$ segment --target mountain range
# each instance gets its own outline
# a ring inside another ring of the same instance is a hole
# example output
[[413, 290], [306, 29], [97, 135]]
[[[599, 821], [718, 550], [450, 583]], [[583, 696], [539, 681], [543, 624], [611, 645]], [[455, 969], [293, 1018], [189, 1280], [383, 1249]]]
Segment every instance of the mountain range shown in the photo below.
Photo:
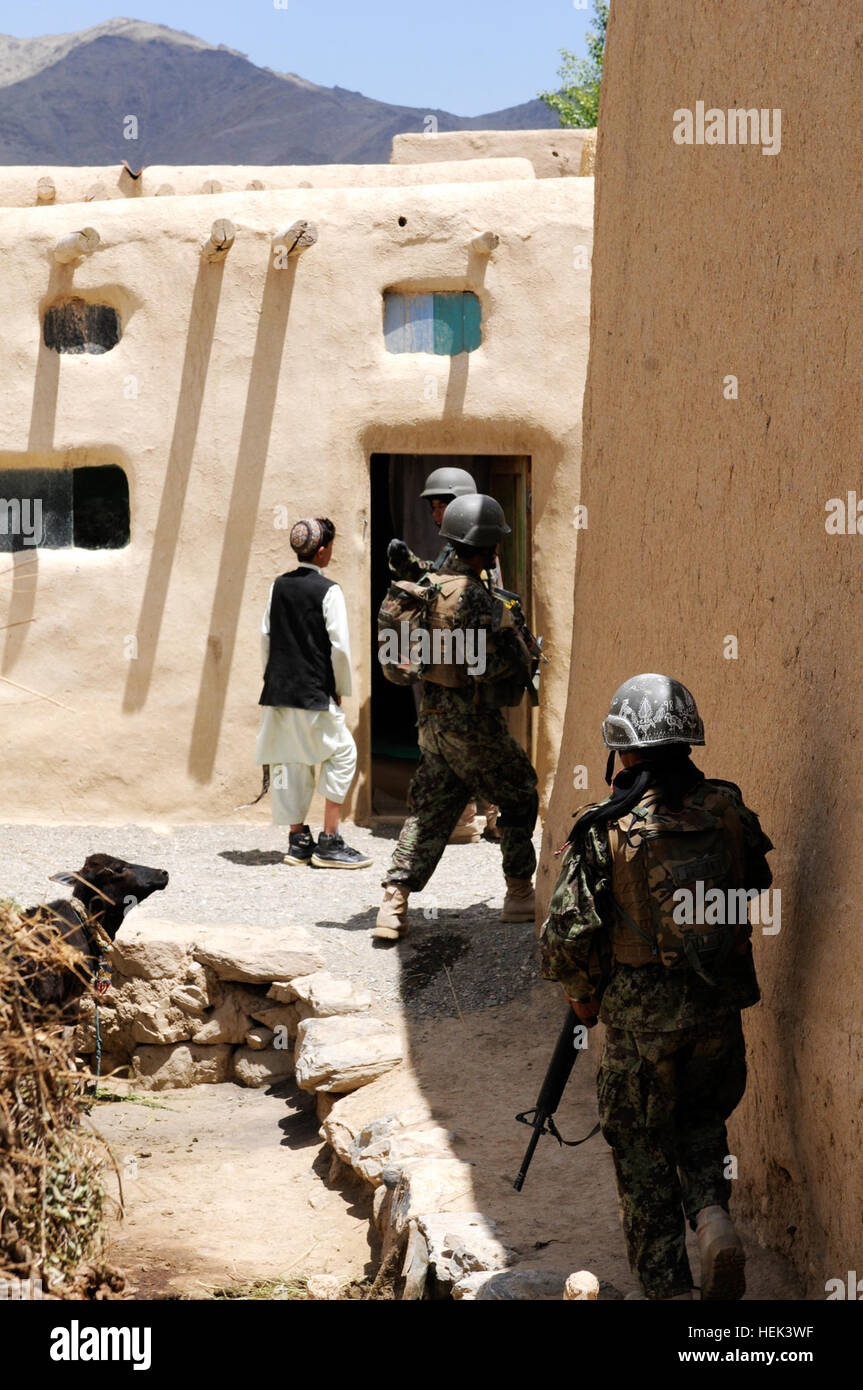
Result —
[[[240, 52], [167, 27], [133, 19], [116, 18], [73, 34], [18, 38], [0, 35], [0, 165], [111, 165], [126, 159], [133, 169], [155, 164], [250, 164], [254, 165], [387, 162], [394, 134], [423, 130], [427, 116], [435, 115], [440, 131], [467, 129], [534, 129], [559, 127], [556, 115], [539, 99], [470, 119], [442, 111], [386, 103], [344, 88], [319, 86], [299, 76], [257, 66]], [[124, 122], [129, 115], [137, 119], [137, 140], [124, 138]]]

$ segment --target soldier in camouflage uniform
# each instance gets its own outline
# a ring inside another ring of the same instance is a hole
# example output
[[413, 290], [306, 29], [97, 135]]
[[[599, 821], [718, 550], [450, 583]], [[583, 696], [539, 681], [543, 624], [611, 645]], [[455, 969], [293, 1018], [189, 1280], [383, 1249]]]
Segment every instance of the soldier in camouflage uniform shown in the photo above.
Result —
[[[440, 528], [447, 505], [458, 496], [475, 495], [477, 491], [474, 478], [467, 470], [446, 466], [434, 470], [426, 477], [424, 489], [419, 496], [427, 502], [435, 525]], [[394, 538], [388, 544], [387, 557], [390, 570], [400, 579], [416, 581], [426, 572], [439, 569], [454, 553], [452, 541], [446, 540], [435, 560], [423, 560], [416, 555], [402, 539]]]
[[484, 669], [453, 685], [446, 671], [430, 669], [425, 672], [419, 722], [420, 763], [408, 791], [409, 816], [404, 825], [384, 884], [385, 896], [372, 934], [390, 940], [406, 935], [408, 895], [425, 887], [472, 790], [501, 807], [498, 825], [507, 892], [502, 913], [502, 921], [533, 920], [535, 910], [532, 877], [536, 862], [532, 838], [538, 810], [537, 775], [525, 752], [508, 731], [501, 710], [519, 703], [531, 680], [532, 659], [505, 606], [493, 597], [480, 575], [493, 564], [497, 543], [509, 531], [498, 502], [478, 493], [457, 498], [447, 508], [441, 533], [456, 550], [435, 575], [447, 588], [447, 580], [458, 580], [461, 591], [451, 622], [452, 628], [485, 636]]
[[[458, 467], [444, 466], [432, 471], [426, 478], [420, 497], [427, 502], [434, 524], [440, 529], [447, 506], [457, 497], [477, 494], [476, 483], [471, 473]], [[436, 559], [420, 559], [402, 539], [395, 538], [389, 542], [387, 553], [389, 568], [398, 578], [416, 582], [426, 573], [440, 571], [444, 565], [455, 553], [452, 541], [445, 538]], [[477, 823], [476, 788], [465, 806], [450, 838], [450, 843], [473, 843], [481, 837]], [[486, 822], [481, 838], [497, 842], [501, 839], [497, 830], [498, 807], [486, 802]], [[494, 583], [502, 585], [499, 559], [494, 564]]]
[[759, 1001], [746, 908], [716, 926], [716, 913], [695, 918], [688, 933], [682, 885], [713, 889], [752, 897], [773, 882], [765, 856], [772, 846], [735, 784], [704, 778], [689, 758], [691, 744], [704, 744], [703, 726], [689, 690], [666, 677], [646, 673], [629, 681], [617, 691], [603, 729], [611, 773], [616, 749], [624, 764], [606, 801], [578, 812], [540, 938], [543, 977], [561, 982], [577, 1016], [590, 1027], [599, 1018], [607, 1027], [598, 1080], [599, 1125], [613, 1152], [622, 1221], [630, 1263], [648, 1299], [692, 1298], [692, 1277], [686, 1253], [684, 1216], [695, 1231], [700, 1255], [701, 1299], [740, 1299], [744, 1291], [744, 1252], [727, 1211], [732, 1187], [726, 1175], [726, 1120], [745, 1093], [746, 1065], [740, 1011]]

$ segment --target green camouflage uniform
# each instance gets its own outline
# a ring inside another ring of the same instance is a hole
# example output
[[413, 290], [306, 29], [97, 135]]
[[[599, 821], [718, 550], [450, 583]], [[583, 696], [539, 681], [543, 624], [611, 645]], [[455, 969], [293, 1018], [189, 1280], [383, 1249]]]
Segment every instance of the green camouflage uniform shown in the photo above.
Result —
[[421, 759], [408, 791], [409, 816], [405, 822], [384, 883], [401, 883], [410, 891], [420, 891], [430, 878], [468, 800], [477, 794], [500, 808], [498, 826], [505, 876], [529, 880], [537, 864], [531, 838], [537, 815], [536, 773], [527, 755], [508, 730], [500, 708], [517, 703], [530, 677], [530, 655], [513, 627], [495, 628], [503, 608], [469, 566], [454, 554], [441, 566], [440, 575], [465, 575], [471, 577], [454, 618], [455, 627], [486, 631], [485, 670], [465, 687], [448, 687], [425, 681], [418, 723]]
[[408, 550], [408, 557], [401, 565], [395, 566], [390, 562], [390, 569], [400, 579], [416, 582], [427, 572], [440, 569], [450, 557], [454, 555], [454, 548], [450, 542], [446, 541], [435, 560], [420, 559], [413, 551]]
[[[613, 1152], [623, 1228], [631, 1265], [649, 1299], [663, 1298], [686, 1292], [693, 1284], [685, 1247], [685, 1216], [693, 1226], [697, 1212], [713, 1203], [728, 1208], [732, 1183], [723, 1175], [728, 1151], [725, 1122], [745, 1093], [746, 1067], [740, 1010], [758, 1002], [760, 996], [749, 942], [717, 972], [715, 988], [689, 968], [669, 969], [660, 963], [634, 967], [611, 959], [606, 924], [612, 920], [612, 861], [605, 826], [590, 827], [576, 848], [568, 844], [540, 938], [543, 977], [562, 982], [569, 996], [582, 1002], [596, 997], [604, 967], [611, 969], [598, 1017], [606, 1024], [605, 1044], [597, 1081], [600, 1126]], [[773, 877], [764, 855], [773, 847], [735, 786], [722, 782], [722, 789], [736, 793], [743, 836], [746, 885], [759, 890], [769, 887]], [[704, 781], [686, 795], [686, 806], [710, 796], [711, 781]]]

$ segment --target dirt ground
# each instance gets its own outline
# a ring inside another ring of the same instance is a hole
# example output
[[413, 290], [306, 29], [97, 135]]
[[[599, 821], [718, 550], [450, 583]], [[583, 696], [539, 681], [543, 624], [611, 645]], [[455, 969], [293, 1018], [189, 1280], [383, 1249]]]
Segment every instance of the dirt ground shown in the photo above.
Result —
[[[266, 1093], [225, 1085], [143, 1095], [162, 1109], [129, 1102], [100, 1105], [93, 1113], [94, 1124], [110, 1143], [125, 1180], [126, 1219], [114, 1224], [110, 1257], [125, 1270], [138, 1297], [164, 1297], [178, 1291], [200, 1296], [208, 1287], [261, 1278], [330, 1273], [351, 1281], [375, 1270], [369, 1204], [362, 1187], [328, 1184], [329, 1153], [321, 1143], [310, 1099], [288, 1084]], [[578, 1149], [561, 1149], [549, 1136], [542, 1140], [521, 1194], [511, 1187], [530, 1132], [514, 1122], [515, 1112], [533, 1104], [560, 1022], [560, 1000], [555, 989], [541, 985], [530, 996], [496, 1008], [421, 1023], [409, 1030], [411, 1065], [438, 1121], [454, 1134], [453, 1154], [474, 1164], [474, 1206], [497, 1222], [500, 1238], [526, 1267], [567, 1272], [587, 1267], [601, 1280], [603, 1297], [614, 1298], [638, 1290], [627, 1265], [618, 1219], [610, 1152], [599, 1135]], [[579, 1059], [557, 1119], [565, 1138], [582, 1137], [595, 1123], [595, 1050]], [[798, 1299], [801, 1293], [785, 1261], [747, 1240], [748, 1299]]]
[[[411, 899], [411, 935], [393, 947], [375, 948], [370, 936], [394, 831], [346, 827], [346, 839], [371, 855], [375, 866], [355, 874], [284, 866], [285, 831], [261, 822], [189, 826], [11, 826], [0, 837], [0, 891], [28, 904], [57, 891], [45, 876], [58, 868], [74, 868], [97, 849], [170, 870], [169, 889], [144, 903], [139, 915], [189, 922], [244, 922], [266, 930], [289, 920], [309, 929], [331, 970], [371, 990], [376, 1015], [390, 1018], [406, 1032], [409, 1066], [437, 1121], [453, 1132], [453, 1154], [473, 1164], [474, 1208], [492, 1218], [520, 1264], [568, 1272], [587, 1267], [602, 1281], [604, 1298], [635, 1291], [620, 1233], [610, 1153], [600, 1135], [578, 1149], [560, 1149], [550, 1136], [542, 1140], [522, 1193], [511, 1187], [530, 1133], [513, 1116], [533, 1105], [560, 1028], [563, 1002], [558, 987], [540, 982], [532, 924], [500, 924], [503, 889], [499, 847], [486, 843], [449, 847], [425, 892]], [[143, 1100], [99, 1104], [90, 1117], [111, 1146], [124, 1179], [125, 1219], [112, 1225], [110, 1258], [126, 1270], [130, 1286], [142, 1297], [169, 1296], [247, 1280], [327, 1273], [354, 1280], [375, 1270], [368, 1195], [359, 1187], [328, 1185], [329, 1157], [319, 1138], [311, 1100], [288, 1084], [267, 1093], [226, 1084], [138, 1095]], [[596, 1029], [589, 1053], [579, 1059], [556, 1121], [566, 1138], [584, 1136], [596, 1122], [595, 1074], [600, 1040]], [[748, 1241], [748, 1298], [795, 1299], [801, 1294], [785, 1262]]]
[[[131, 1094], [139, 1099], [96, 1104], [90, 1118], [107, 1142], [120, 1172], [125, 1216], [111, 1222], [108, 1260], [123, 1270], [129, 1291], [139, 1298], [204, 1297], [215, 1287], [314, 1273], [337, 1274], [346, 1281], [374, 1273], [371, 1247], [370, 1202], [358, 1188], [331, 1188], [326, 1181], [330, 1159], [318, 1138], [313, 1098], [298, 1092], [291, 1082], [266, 1092], [225, 1084], [154, 1093], [137, 1091], [122, 1083], [106, 1087], [118, 1095]], [[116, 1173], [106, 1170], [108, 1192], [116, 1199], [119, 1188]]]

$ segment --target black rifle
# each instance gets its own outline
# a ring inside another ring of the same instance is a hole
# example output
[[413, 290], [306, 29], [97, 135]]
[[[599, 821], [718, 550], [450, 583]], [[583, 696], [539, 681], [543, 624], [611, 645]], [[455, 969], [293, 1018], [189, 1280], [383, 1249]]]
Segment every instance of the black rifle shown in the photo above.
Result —
[[539, 1097], [534, 1108], [516, 1115], [516, 1120], [529, 1126], [533, 1131], [520, 1170], [513, 1184], [516, 1191], [521, 1191], [540, 1136], [551, 1133], [563, 1147], [577, 1146], [591, 1138], [599, 1131], [599, 1124], [583, 1139], [575, 1141], [565, 1141], [557, 1130], [552, 1117], [556, 1113], [579, 1051], [575, 1039], [575, 1029], [582, 1026], [568, 1005], [567, 1014], [540, 1091]]
[[515, 627], [525, 643], [533, 661], [532, 674], [536, 673], [541, 660], [547, 662], [548, 658], [542, 655], [542, 638], [534, 635], [528, 627], [521, 603], [520, 596], [514, 592], [495, 585], [492, 589], [493, 596], [501, 600], [505, 607], [509, 609]]

